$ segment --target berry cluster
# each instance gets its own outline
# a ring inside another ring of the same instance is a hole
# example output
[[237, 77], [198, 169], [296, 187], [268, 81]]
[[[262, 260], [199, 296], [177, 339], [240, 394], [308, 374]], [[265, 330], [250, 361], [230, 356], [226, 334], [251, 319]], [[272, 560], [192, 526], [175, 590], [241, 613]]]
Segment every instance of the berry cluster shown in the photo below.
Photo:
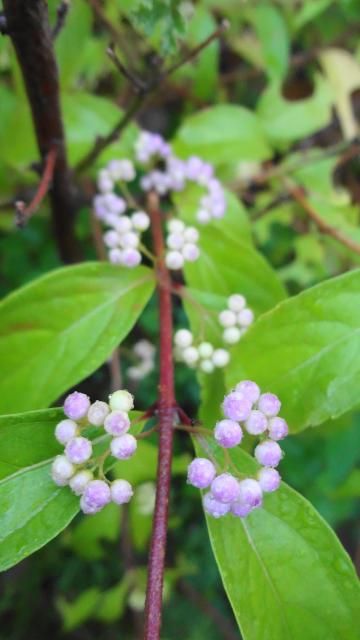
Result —
[[258, 385], [251, 381], [242, 381], [224, 399], [222, 407], [225, 418], [215, 424], [214, 437], [218, 445], [226, 449], [238, 446], [242, 440], [244, 430], [251, 435], [259, 436], [263, 439], [255, 446], [254, 455], [257, 461], [262, 467], [255, 478], [243, 478], [234, 476], [226, 470], [219, 475], [213, 462], [205, 458], [195, 458], [188, 467], [188, 483], [200, 489], [211, 489], [203, 496], [204, 511], [216, 518], [230, 513], [241, 518], [245, 517], [254, 509], [262, 505], [263, 493], [276, 491], [280, 484], [281, 478], [276, 468], [282, 457], [282, 451], [277, 441], [286, 437], [288, 430], [287, 422], [278, 416], [281, 405], [280, 400], [272, 393], [261, 394]]
[[224, 329], [223, 334], [223, 339], [225, 343], [232, 344], [236, 344], [252, 323], [254, 319], [254, 315], [251, 309], [246, 307], [246, 300], [244, 296], [240, 294], [232, 294], [227, 301], [227, 308], [219, 313], [219, 322]]
[[134, 365], [128, 368], [127, 373], [128, 377], [133, 380], [141, 380], [153, 370], [155, 365], [155, 346], [147, 340], [143, 339], [136, 343], [133, 347], [133, 351], [135, 355], [139, 361], [137, 365]]
[[[199, 185], [206, 191], [201, 198], [195, 215], [198, 222], [202, 224], [224, 217], [226, 207], [225, 194], [220, 182], [214, 177], [213, 167], [196, 156], [183, 161], [175, 156], [169, 144], [158, 134], [142, 131], [135, 143], [134, 150], [135, 161], [140, 167], [140, 187], [146, 192], [154, 190], [161, 196], [167, 196], [171, 193], [183, 190], [189, 181]], [[140, 241], [141, 233], [148, 229], [150, 222], [147, 213], [142, 211], [128, 191], [127, 183], [133, 182], [137, 177], [134, 163], [129, 159], [110, 160], [107, 167], [99, 171], [97, 183], [99, 193], [94, 197], [94, 213], [108, 228], [104, 235], [104, 241], [109, 250], [109, 261], [128, 267], [135, 267], [141, 262]], [[185, 261], [195, 261], [199, 256], [198, 242], [199, 232], [193, 227], [186, 228], [179, 220], [174, 220], [169, 224], [170, 232], [167, 241], [168, 252], [165, 258], [169, 269], [181, 269]], [[127, 210], [132, 211], [131, 216], [125, 215]]]
[[174, 339], [175, 349], [174, 351], [176, 360], [184, 363], [191, 368], [197, 368], [201, 371], [209, 374], [213, 372], [215, 368], [221, 368], [226, 366], [230, 359], [229, 353], [224, 349], [215, 349], [211, 343], [207, 342], [201, 342], [195, 347], [193, 335], [188, 329], [181, 329], [175, 332]]
[[[133, 397], [127, 390], [118, 390], [111, 395], [108, 403], [97, 401], [91, 404], [88, 396], [78, 392], [73, 392], [65, 399], [64, 406], [65, 419], [58, 423], [55, 429], [55, 438], [65, 447], [63, 455], [58, 455], [54, 460], [51, 473], [54, 481], [58, 486], [68, 485], [77, 496], [81, 496], [80, 501], [80, 507], [85, 514], [95, 514], [111, 501], [120, 504], [128, 502], [134, 493], [130, 484], [125, 480], [115, 480], [111, 484], [103, 474], [103, 466], [105, 458], [110, 455], [120, 460], [127, 460], [135, 453], [137, 446], [137, 441], [134, 436], [128, 433], [130, 426], [129, 412], [133, 407]], [[93, 458], [93, 451], [92, 442], [80, 433], [89, 426], [102, 427], [111, 436], [110, 445], [110, 450], [105, 452], [100, 461]]]
[[172, 219], [167, 223], [168, 233], [166, 240], [167, 250], [165, 259], [166, 265], [169, 269], [174, 270], [182, 268], [185, 261], [193, 262], [197, 260], [200, 254], [199, 247], [198, 248], [199, 232], [195, 227], [187, 226], [179, 219]]

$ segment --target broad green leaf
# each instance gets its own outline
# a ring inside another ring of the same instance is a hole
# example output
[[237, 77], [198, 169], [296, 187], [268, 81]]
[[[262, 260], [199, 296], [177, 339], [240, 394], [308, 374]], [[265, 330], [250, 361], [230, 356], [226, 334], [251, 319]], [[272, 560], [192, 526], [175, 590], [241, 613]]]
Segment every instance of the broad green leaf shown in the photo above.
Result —
[[144, 267], [128, 270], [104, 263], [84, 263], [80, 265], [55, 270], [13, 293], [3, 300], [0, 306], [0, 358], [5, 374], [0, 384], [0, 410], [4, 412], [23, 411], [47, 406], [59, 397], [62, 393], [98, 368], [130, 330], [150, 297], [154, 284], [152, 273]]
[[68, 632], [73, 630], [80, 626], [93, 616], [98, 606], [101, 599], [101, 591], [96, 587], [92, 587], [82, 592], [74, 601], [69, 602], [64, 598], [58, 598], [57, 603], [57, 607], [63, 619], [63, 625], [64, 631]]
[[262, 160], [271, 156], [271, 152], [256, 114], [243, 107], [227, 104], [207, 108], [185, 119], [177, 132], [174, 142], [174, 151], [182, 157], [193, 155], [198, 155], [216, 165], [237, 163], [243, 160]]
[[[358, 637], [359, 611], [359, 587], [353, 565], [333, 532], [309, 503], [284, 483], [276, 493], [266, 495], [263, 507], [250, 514], [246, 519], [240, 520], [229, 515], [218, 520], [208, 517], [207, 523], [212, 546], [226, 591], [239, 624], [244, 640], [318, 640], [325, 637], [329, 640], [354, 640]], [[253, 476], [258, 466], [252, 458], [239, 448], [230, 452], [231, 459], [238, 472]], [[204, 444], [206, 454], [209, 447], [219, 464], [223, 465], [223, 452], [214, 446]], [[204, 454], [204, 448], [196, 444], [198, 454]]]
[[[76, 92], [72, 94], [64, 94], [62, 99], [63, 105], [63, 112], [70, 159], [71, 163], [77, 163], [93, 146], [97, 136], [106, 136], [122, 118], [124, 114], [117, 106], [105, 98], [83, 92]], [[97, 164], [101, 164], [107, 156], [113, 158], [115, 154], [120, 157], [125, 156], [129, 151], [136, 135], [137, 129], [136, 124], [130, 124], [122, 134], [120, 140], [111, 145], [98, 159]]]
[[282, 401], [282, 415], [288, 420], [291, 431], [296, 432], [310, 426], [315, 426], [330, 418], [335, 418], [359, 405], [360, 361], [360, 271], [356, 270], [318, 285], [282, 303], [259, 319], [241, 340], [240, 344], [234, 347], [232, 360], [228, 368], [227, 383], [229, 388], [244, 377], [256, 380], [264, 390], [270, 390], [278, 394]]
[[296, 101], [285, 100], [281, 92], [281, 83], [273, 82], [262, 95], [257, 107], [257, 115], [263, 126], [265, 133], [275, 146], [280, 147], [314, 133], [328, 124], [331, 119], [332, 93], [329, 85], [325, 78], [318, 74], [315, 78], [315, 84], [313, 93], [310, 97]]
[[278, 79], [282, 80], [286, 74], [288, 66], [289, 50], [289, 38], [285, 22], [280, 11], [269, 4], [263, 3], [251, 9], [246, 14], [254, 26], [261, 44], [262, 56], [264, 64], [264, 69], [271, 79]]

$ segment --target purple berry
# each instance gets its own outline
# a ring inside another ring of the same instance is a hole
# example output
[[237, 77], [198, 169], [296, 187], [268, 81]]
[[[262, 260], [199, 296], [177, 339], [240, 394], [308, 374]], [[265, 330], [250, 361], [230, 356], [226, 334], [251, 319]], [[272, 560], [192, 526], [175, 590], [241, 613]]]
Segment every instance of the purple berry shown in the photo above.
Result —
[[261, 487], [264, 492], [273, 492], [277, 490], [280, 485], [281, 477], [277, 470], [273, 468], [266, 467], [261, 469], [257, 475], [258, 481]]
[[88, 483], [82, 496], [80, 502], [80, 507], [85, 514], [94, 514], [101, 510], [104, 506], [110, 502], [111, 498], [111, 494], [110, 489], [106, 482], [99, 480], [94, 480]]
[[110, 487], [112, 501], [117, 504], [123, 504], [128, 503], [131, 499], [133, 495], [133, 489], [131, 485], [128, 481], [121, 479], [113, 481]]
[[231, 504], [231, 512], [234, 516], [242, 518], [246, 517], [252, 510], [252, 507], [248, 505], [238, 501]]
[[246, 420], [250, 413], [252, 406], [252, 402], [247, 398], [243, 392], [234, 391], [229, 394], [230, 395], [225, 396], [222, 407], [225, 416], [231, 420], [237, 421], [241, 421]]
[[203, 489], [208, 487], [214, 479], [216, 475], [216, 471], [215, 467], [211, 461], [205, 458], [195, 458], [188, 467], [188, 474], [187, 479], [188, 483], [199, 489]]
[[114, 436], [120, 436], [124, 434], [129, 430], [130, 426], [130, 420], [127, 413], [123, 411], [113, 411], [108, 414], [104, 421], [104, 427], [106, 431], [110, 434]]
[[70, 419], [66, 419], [58, 423], [55, 429], [55, 436], [59, 443], [63, 444], [63, 445], [67, 444], [70, 440], [76, 436], [78, 430], [78, 426], [76, 422]]
[[54, 482], [59, 486], [63, 486], [67, 485], [75, 470], [71, 462], [63, 455], [59, 455], [54, 458], [51, 470], [51, 475]]
[[282, 457], [282, 451], [279, 445], [275, 442], [271, 440], [266, 440], [257, 445], [254, 452], [255, 457], [260, 464], [267, 467], [276, 467], [279, 463]]
[[87, 413], [90, 406], [90, 401], [88, 396], [82, 393], [76, 391], [66, 397], [64, 404], [64, 412], [67, 417], [73, 420], [78, 420], [86, 416]]
[[78, 496], [82, 495], [85, 489], [89, 482], [93, 480], [93, 474], [87, 470], [83, 470], [76, 473], [69, 481], [69, 485], [74, 494]]
[[261, 506], [262, 502], [262, 490], [260, 485], [255, 479], [248, 478], [239, 482], [239, 491], [238, 502], [251, 508], [255, 508]]
[[237, 384], [235, 388], [235, 391], [243, 392], [248, 399], [254, 404], [259, 399], [260, 395], [260, 389], [255, 382], [249, 380], [245, 380]]
[[243, 435], [242, 429], [238, 423], [232, 420], [225, 419], [218, 422], [215, 427], [214, 434], [215, 439], [222, 447], [227, 448], [231, 448], [237, 446], [241, 442]]
[[275, 417], [269, 420], [269, 437], [273, 440], [281, 440], [288, 435], [288, 426], [285, 420], [279, 417]]
[[276, 416], [280, 410], [281, 406], [281, 403], [279, 399], [275, 394], [269, 393], [265, 393], [260, 396], [258, 402], [258, 406], [259, 410], [263, 412], [266, 416], [271, 417]]
[[230, 503], [236, 501], [239, 496], [239, 483], [235, 477], [228, 473], [223, 473], [214, 479], [211, 485], [211, 492], [214, 498], [219, 501], [225, 503]]
[[91, 458], [92, 452], [92, 445], [90, 441], [86, 438], [79, 436], [74, 438], [68, 442], [65, 448], [65, 453], [68, 460], [74, 464], [82, 464]]
[[203, 505], [205, 512], [214, 517], [215, 518], [219, 518], [225, 515], [229, 512], [230, 508], [230, 504], [226, 504], [215, 499], [213, 495], [209, 492], [203, 497]]
[[111, 452], [113, 456], [119, 459], [123, 460], [131, 458], [135, 452], [137, 448], [137, 442], [134, 436], [127, 433], [123, 435], [115, 438], [111, 441], [110, 446]]
[[245, 423], [245, 428], [248, 433], [252, 435], [258, 435], [264, 432], [268, 425], [266, 416], [261, 412], [257, 410], [252, 410], [250, 414]]

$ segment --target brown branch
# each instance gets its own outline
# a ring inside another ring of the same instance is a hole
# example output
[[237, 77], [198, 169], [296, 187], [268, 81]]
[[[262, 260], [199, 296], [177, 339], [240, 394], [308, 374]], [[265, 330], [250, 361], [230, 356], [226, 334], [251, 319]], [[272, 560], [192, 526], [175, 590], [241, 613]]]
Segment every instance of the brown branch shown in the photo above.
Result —
[[26, 206], [24, 202], [20, 200], [15, 202], [16, 216], [16, 223], [18, 227], [23, 227], [31, 216], [35, 213], [48, 192], [52, 181], [53, 177], [57, 154], [57, 150], [55, 147], [50, 150], [45, 159], [45, 163], [43, 173], [37, 190], [31, 202]]
[[316, 211], [308, 200], [302, 187], [286, 180], [286, 187], [289, 193], [315, 223], [320, 231], [325, 234], [330, 236], [345, 246], [352, 251], [360, 255], [360, 244], [351, 238], [347, 236], [339, 229], [326, 222]]
[[[214, 40], [220, 36], [228, 27], [228, 21], [223, 21], [219, 27], [202, 42], [190, 51], [179, 61], [162, 72], [155, 74], [154, 79], [149, 82], [147, 82], [134, 76], [116, 56], [113, 45], [108, 48], [107, 53], [119, 70], [130, 82], [135, 89], [136, 93], [126, 112], [108, 135], [104, 136], [98, 137], [93, 146], [83, 159], [82, 158], [75, 168], [76, 173], [81, 173], [95, 162], [103, 150], [112, 143], [115, 142], [131, 120], [140, 110], [148, 96], [158, 89], [162, 82], [168, 78], [172, 73], [195, 57], [207, 46]], [[91, 0], [92, 6], [97, 5], [96, 0]]]
[[149, 556], [147, 590], [146, 595], [144, 640], [159, 640], [161, 626], [162, 596], [167, 534], [167, 527], [170, 490], [175, 396], [174, 397], [174, 369], [172, 345], [172, 333], [173, 325], [172, 318], [171, 287], [170, 276], [164, 261], [164, 242], [158, 196], [154, 193], [150, 193], [148, 197], [148, 208], [151, 220], [151, 227], [154, 251], [157, 258], [157, 267], [160, 328], [160, 375], [158, 401], [159, 442], [155, 508]]
[[61, 0], [60, 4], [58, 5], [56, 22], [52, 30], [52, 37], [54, 41], [58, 35], [63, 28], [65, 24], [68, 12], [70, 8], [70, 0]]
[[108, 30], [111, 35], [115, 40], [119, 40], [121, 38], [121, 34], [118, 30], [108, 18], [104, 12], [99, 0], [88, 0], [88, 2], [91, 6], [96, 16], [101, 24]]
[[3, 5], [10, 35], [22, 73], [31, 110], [38, 146], [43, 163], [50, 151], [56, 146], [57, 154], [52, 183], [49, 193], [54, 233], [60, 256], [66, 262], [75, 262], [81, 257], [74, 230], [74, 222], [76, 207], [70, 176], [66, 153], [65, 139], [59, 97], [59, 80], [53, 45], [51, 28], [49, 22], [47, 4], [42, 0], [4, 0]]

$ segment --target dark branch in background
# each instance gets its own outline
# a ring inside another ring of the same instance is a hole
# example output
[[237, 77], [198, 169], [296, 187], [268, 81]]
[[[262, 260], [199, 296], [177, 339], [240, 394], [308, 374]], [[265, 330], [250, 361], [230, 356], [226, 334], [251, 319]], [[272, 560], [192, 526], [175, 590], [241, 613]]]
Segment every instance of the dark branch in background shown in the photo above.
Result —
[[47, 5], [43, 0], [3, 0], [4, 10], [10, 37], [14, 46], [23, 77], [30, 106], [39, 150], [44, 164], [48, 154], [55, 146], [57, 153], [51, 186], [49, 193], [54, 234], [60, 256], [64, 262], [74, 262], [81, 258], [74, 230], [74, 221], [76, 208], [67, 159], [59, 96], [59, 87], [58, 72], [54, 53], [51, 28], [49, 23]]
[[148, 197], [148, 210], [151, 220], [151, 229], [153, 241], [153, 249], [157, 259], [157, 285], [159, 305], [160, 331], [160, 375], [157, 406], [159, 429], [159, 441], [155, 507], [149, 557], [147, 587], [145, 609], [145, 619], [144, 640], [159, 640], [161, 625], [162, 598], [167, 532], [167, 527], [170, 492], [175, 397], [174, 392], [174, 370], [172, 344], [173, 323], [172, 319], [171, 280], [164, 261], [164, 242], [158, 196], [154, 193], [150, 193]]
[[67, 15], [70, 8], [70, 0], [62, 0], [59, 5], [57, 9], [57, 19], [52, 31], [52, 37], [54, 41], [64, 26], [66, 21]]
[[[176, 63], [163, 71], [160, 70], [151, 81], [145, 81], [137, 77], [126, 68], [116, 55], [113, 44], [109, 46], [107, 53], [117, 68], [131, 84], [136, 94], [125, 113], [107, 136], [97, 138], [92, 148], [80, 161], [75, 168], [76, 173], [80, 173], [91, 166], [106, 147], [117, 140], [130, 121], [140, 110], [148, 96], [160, 87], [161, 83], [182, 66], [191, 60], [195, 57], [214, 40], [218, 38], [228, 27], [228, 21], [223, 21], [219, 27], [209, 36], [205, 40], [190, 51]], [[97, 4], [95, 0], [91, 0], [91, 5]]]
[[22, 227], [26, 224], [27, 220], [35, 213], [49, 190], [53, 177], [57, 154], [57, 149], [55, 147], [50, 150], [45, 159], [44, 170], [37, 190], [31, 202], [27, 205], [21, 200], [15, 202], [16, 216], [16, 222], [17, 226]]

